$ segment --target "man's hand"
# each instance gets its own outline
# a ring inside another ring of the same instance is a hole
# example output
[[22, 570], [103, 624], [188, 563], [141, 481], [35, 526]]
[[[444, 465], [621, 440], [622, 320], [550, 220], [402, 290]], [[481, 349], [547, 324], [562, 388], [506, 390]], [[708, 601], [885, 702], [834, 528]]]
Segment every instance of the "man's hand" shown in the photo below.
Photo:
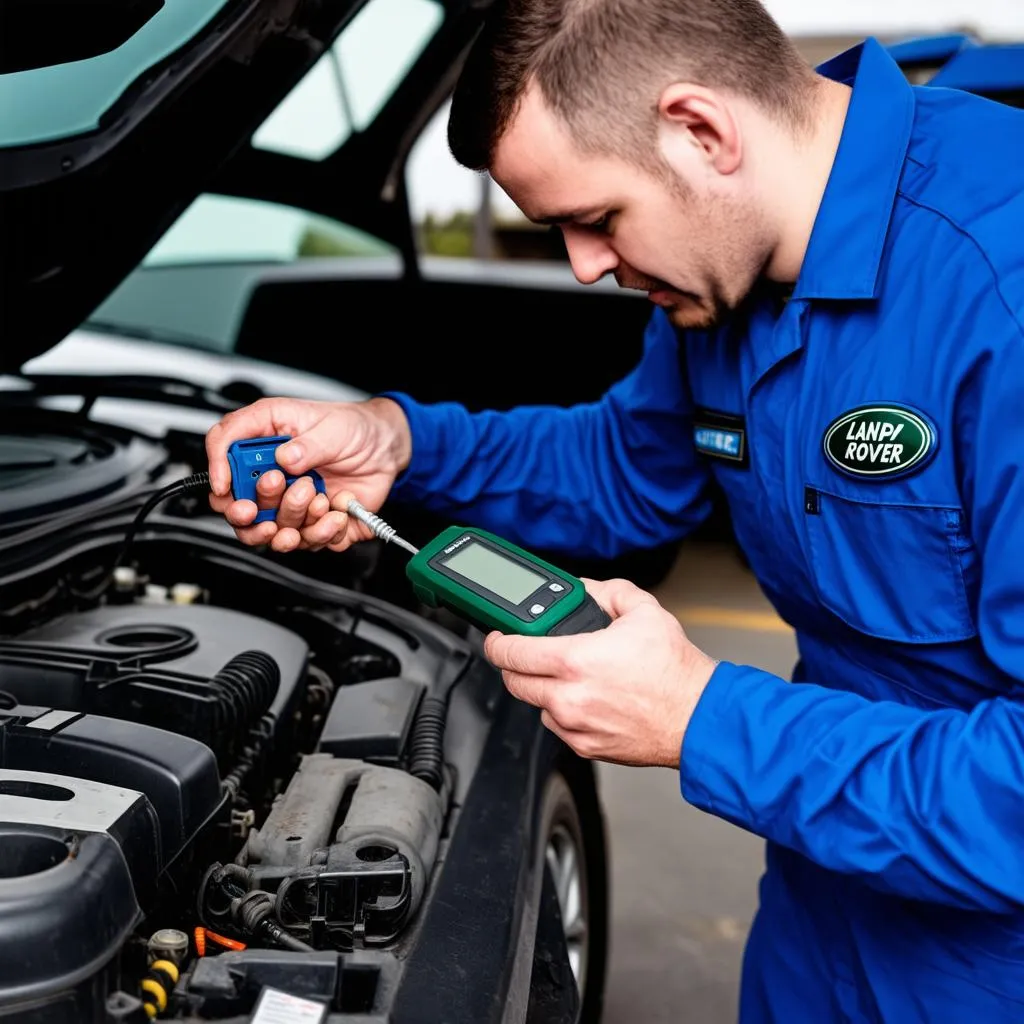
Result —
[[[269, 544], [276, 551], [331, 549], [337, 552], [372, 536], [368, 528], [347, 514], [347, 501], [354, 496], [371, 511], [379, 510], [399, 473], [408, 465], [412, 443], [405, 415], [398, 404], [385, 397], [350, 403], [274, 398], [264, 399], [228, 414], [207, 433], [206, 442], [212, 493], [210, 503], [214, 511], [224, 514], [240, 540], [247, 545]], [[265, 472], [257, 482], [257, 502], [232, 499], [227, 450], [235, 440], [280, 435], [292, 436], [292, 440], [276, 449], [277, 462], [295, 476], [315, 468], [323, 476], [327, 494], [317, 494], [311, 480], [304, 476], [286, 489], [284, 475], [277, 471]], [[259, 509], [277, 508], [276, 520], [251, 525]]]
[[542, 709], [542, 722], [582, 757], [630, 765], [678, 768], [683, 737], [693, 712], [717, 663], [690, 643], [677, 620], [650, 595], [624, 579], [605, 582], [583, 580], [587, 590], [614, 620], [604, 630], [565, 637], [529, 637], [491, 632], [485, 640], [485, 654], [502, 672], [505, 685], [513, 696]]

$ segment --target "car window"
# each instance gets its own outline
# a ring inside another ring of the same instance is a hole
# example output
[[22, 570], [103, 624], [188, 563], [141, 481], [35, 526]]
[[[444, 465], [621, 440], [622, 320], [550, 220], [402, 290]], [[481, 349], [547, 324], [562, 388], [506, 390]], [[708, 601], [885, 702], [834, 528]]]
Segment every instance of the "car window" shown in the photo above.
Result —
[[280, 267], [323, 258], [398, 257], [397, 250], [385, 242], [340, 222], [280, 204], [218, 195], [203, 195], [193, 202], [121, 285], [93, 312], [85, 326], [125, 335], [224, 352], [232, 351], [252, 290], [266, 273]]
[[386, 254], [395, 250], [390, 245], [363, 232], [334, 220], [291, 207], [264, 201], [209, 194], [198, 197], [144, 258], [143, 267], [173, 264], [247, 261], [290, 262], [307, 258]]
[[444, 18], [443, 6], [433, 0], [375, 0], [363, 7], [325, 54], [255, 133], [252, 139], [253, 147], [317, 161], [335, 151], [351, 134], [367, 127], [423, 50]]

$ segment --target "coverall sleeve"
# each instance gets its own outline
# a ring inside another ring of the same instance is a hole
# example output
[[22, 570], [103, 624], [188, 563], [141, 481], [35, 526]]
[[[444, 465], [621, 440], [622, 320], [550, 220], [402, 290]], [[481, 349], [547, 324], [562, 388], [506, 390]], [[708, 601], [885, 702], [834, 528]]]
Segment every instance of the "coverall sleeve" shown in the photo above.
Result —
[[711, 508], [706, 485], [708, 474], [693, 445], [692, 400], [680, 364], [677, 334], [659, 309], [646, 328], [642, 358], [633, 371], [596, 402], [569, 407], [525, 406], [510, 410], [472, 413], [457, 403], [419, 404], [403, 393], [389, 393], [405, 410], [412, 432], [412, 463], [397, 481], [391, 495], [461, 522], [488, 528], [522, 545], [585, 556], [614, 557], [629, 549], [654, 546], [684, 536], [707, 516]]
[[963, 501], [982, 568], [976, 621], [981, 643], [993, 666], [992, 697], [969, 709], [926, 710], [890, 702], [876, 702], [811, 683], [791, 684], [758, 669], [724, 662], [717, 667], [684, 737], [681, 759], [681, 790], [688, 802], [802, 854], [828, 869], [854, 875], [881, 891], [955, 907], [1000, 912], [1019, 912], [1024, 906], [1024, 434], [1020, 400], [1024, 371], [1024, 333], [1005, 319], [997, 326], [1007, 343], [981, 360], [958, 413], [959, 431], [972, 440], [961, 448]]

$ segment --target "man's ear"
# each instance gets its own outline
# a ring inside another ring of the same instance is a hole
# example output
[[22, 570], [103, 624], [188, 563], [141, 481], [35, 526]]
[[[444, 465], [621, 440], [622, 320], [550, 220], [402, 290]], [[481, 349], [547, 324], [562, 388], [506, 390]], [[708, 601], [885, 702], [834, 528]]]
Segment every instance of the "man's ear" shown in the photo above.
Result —
[[693, 173], [692, 162], [695, 157], [706, 166], [723, 175], [732, 174], [739, 168], [742, 160], [742, 141], [738, 123], [730, 106], [723, 94], [699, 85], [683, 82], [670, 84], [662, 92], [658, 100], [659, 140], [663, 154], [668, 161], [679, 173], [683, 167], [676, 167], [676, 161], [683, 159]]

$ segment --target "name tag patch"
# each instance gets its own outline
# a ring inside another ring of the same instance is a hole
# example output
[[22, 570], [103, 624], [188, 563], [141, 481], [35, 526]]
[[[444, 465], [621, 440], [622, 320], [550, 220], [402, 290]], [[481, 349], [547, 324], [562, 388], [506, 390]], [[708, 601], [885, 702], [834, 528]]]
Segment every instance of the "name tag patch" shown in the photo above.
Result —
[[736, 466], [749, 466], [748, 443], [744, 417], [708, 409], [698, 409], [694, 419], [694, 444], [698, 451], [708, 457], [724, 461]]

